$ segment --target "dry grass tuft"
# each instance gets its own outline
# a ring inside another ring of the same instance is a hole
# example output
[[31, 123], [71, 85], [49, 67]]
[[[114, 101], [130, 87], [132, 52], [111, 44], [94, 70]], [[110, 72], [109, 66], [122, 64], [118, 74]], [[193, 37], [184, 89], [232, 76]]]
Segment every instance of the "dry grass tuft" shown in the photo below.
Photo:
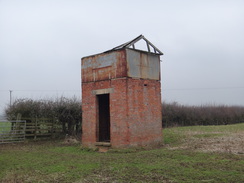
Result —
[[198, 131], [185, 131], [181, 132], [186, 138], [182, 139], [182, 144], [177, 146], [178, 147], [170, 147], [169, 145], [169, 149], [186, 149], [193, 150], [199, 152], [215, 152], [228, 153], [235, 154], [244, 155], [244, 134], [242, 130], [234, 131], [210, 131], [212, 132], [206, 131], [200, 131], [196, 130]]

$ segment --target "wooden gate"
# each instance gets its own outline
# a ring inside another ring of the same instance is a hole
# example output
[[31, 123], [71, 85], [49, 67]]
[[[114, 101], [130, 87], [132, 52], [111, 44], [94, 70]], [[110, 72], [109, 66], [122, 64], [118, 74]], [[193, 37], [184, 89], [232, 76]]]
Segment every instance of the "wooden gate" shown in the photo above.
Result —
[[62, 133], [62, 124], [61, 126], [59, 122], [54, 119], [44, 118], [28, 118], [30, 119], [25, 118], [26, 120], [26, 138], [30, 138], [32, 137], [35, 139], [43, 137], [49, 137], [51, 138]]

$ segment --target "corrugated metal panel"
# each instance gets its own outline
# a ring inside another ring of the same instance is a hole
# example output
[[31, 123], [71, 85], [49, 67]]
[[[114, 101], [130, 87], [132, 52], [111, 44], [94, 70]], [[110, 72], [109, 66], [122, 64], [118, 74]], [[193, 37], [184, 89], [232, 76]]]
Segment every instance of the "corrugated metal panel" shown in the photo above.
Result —
[[126, 50], [127, 55], [127, 59], [128, 75], [130, 77], [140, 78], [141, 74], [140, 65], [140, 54], [141, 53], [130, 50]]
[[99, 81], [109, 79], [124, 77], [126, 76], [126, 67], [125, 54], [125, 50], [119, 50], [121, 51], [117, 51], [106, 53], [104, 53], [92, 56], [82, 58], [82, 82], [86, 82]]
[[126, 49], [127, 57], [128, 77], [130, 77], [146, 79], [160, 80], [160, 60], [158, 55], [148, 54], [144, 52], [135, 51], [130, 49]]
[[154, 55], [148, 54], [148, 58], [149, 68], [148, 72], [150, 77], [148, 78], [151, 79], [160, 80], [160, 57], [158, 55]]

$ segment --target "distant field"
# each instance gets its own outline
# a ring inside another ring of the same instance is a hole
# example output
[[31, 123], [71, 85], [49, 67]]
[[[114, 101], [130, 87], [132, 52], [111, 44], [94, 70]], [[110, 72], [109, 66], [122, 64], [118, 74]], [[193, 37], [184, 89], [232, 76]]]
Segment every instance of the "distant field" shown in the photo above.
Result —
[[164, 129], [164, 137], [165, 145], [159, 149], [149, 150], [138, 149], [116, 150], [111, 150], [106, 153], [100, 153], [87, 149], [82, 148], [79, 143], [75, 145], [69, 144], [64, 144], [63, 141], [46, 141], [28, 142], [14, 145], [10, 144], [0, 145], [0, 182], [79, 182], [163, 182], [191, 182], [195, 183], [204, 182], [213, 183], [217, 182], [226, 183], [237, 183], [244, 182], [244, 149], [243, 145], [244, 124], [237, 125], [215, 126], [180, 127]]
[[11, 122], [1, 121], [0, 122], [0, 133], [3, 131], [10, 131], [11, 129]]

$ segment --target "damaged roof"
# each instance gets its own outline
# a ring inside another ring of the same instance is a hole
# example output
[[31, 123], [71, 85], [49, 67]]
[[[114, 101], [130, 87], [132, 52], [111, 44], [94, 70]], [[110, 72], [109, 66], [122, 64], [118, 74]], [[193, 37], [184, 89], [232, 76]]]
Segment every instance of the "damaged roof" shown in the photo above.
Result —
[[107, 52], [113, 51], [126, 48], [130, 48], [131, 49], [143, 51], [144, 50], [136, 49], [136, 48], [135, 44], [141, 40], [144, 40], [147, 47], [147, 52], [159, 55], [163, 55], [163, 53], [155, 46], [148, 40], [142, 35], [139, 36], [132, 40], [116, 47], [110, 50], [106, 51]]

